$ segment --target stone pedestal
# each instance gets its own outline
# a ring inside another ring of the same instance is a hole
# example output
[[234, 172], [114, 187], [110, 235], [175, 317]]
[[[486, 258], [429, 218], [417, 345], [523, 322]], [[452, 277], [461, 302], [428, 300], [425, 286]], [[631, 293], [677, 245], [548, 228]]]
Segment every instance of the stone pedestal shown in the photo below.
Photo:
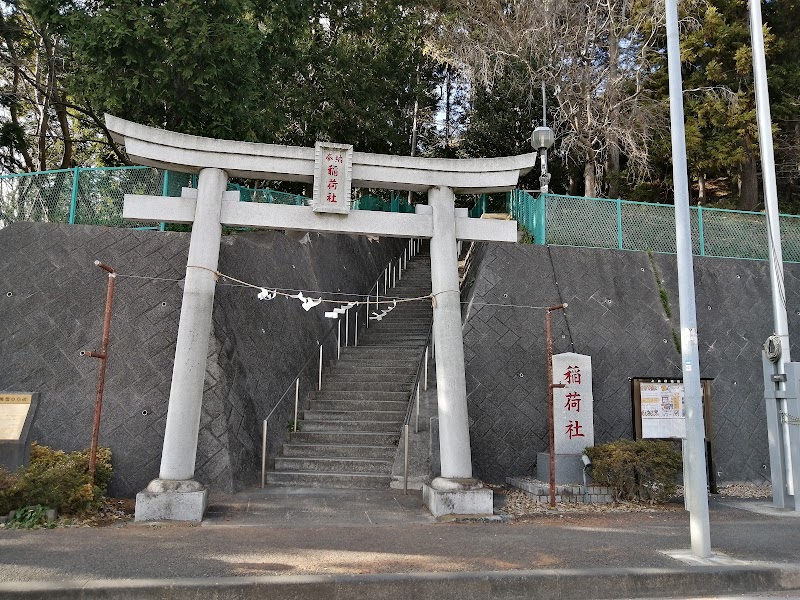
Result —
[[193, 480], [169, 480], [155, 479], [141, 492], [136, 495], [135, 521], [183, 521], [200, 522], [207, 507], [207, 491], [203, 485]]
[[[583, 484], [583, 477], [584, 465], [581, 458], [582, 454], [571, 454], [556, 454], [555, 459], [555, 484], [561, 484], [574, 483], [579, 484]], [[537, 456], [536, 476], [539, 481], [548, 482], [550, 475], [550, 455], [546, 452], [539, 452]]]
[[484, 488], [480, 481], [473, 479], [449, 479], [440, 477], [433, 480], [430, 485], [423, 483], [423, 501], [433, 516], [437, 517], [447, 515], [493, 516], [493, 493], [490, 489]]

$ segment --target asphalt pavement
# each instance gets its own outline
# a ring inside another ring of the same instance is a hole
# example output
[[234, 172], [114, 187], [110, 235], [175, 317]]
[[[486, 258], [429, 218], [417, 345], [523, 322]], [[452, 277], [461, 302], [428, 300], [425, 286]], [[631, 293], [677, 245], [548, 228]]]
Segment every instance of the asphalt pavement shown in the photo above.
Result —
[[678, 505], [651, 512], [561, 512], [517, 518], [435, 520], [423, 506], [420, 492], [315, 489], [270, 487], [229, 495], [213, 495], [206, 518], [200, 525], [127, 523], [106, 527], [0, 532], [0, 598], [293, 598], [300, 599], [401, 597], [418, 598], [592, 598], [705, 597], [774, 592], [773, 597], [800, 597], [800, 516], [792, 511], [776, 511], [765, 501], [712, 500], [710, 504], [712, 560], [698, 560], [690, 554], [689, 515]]

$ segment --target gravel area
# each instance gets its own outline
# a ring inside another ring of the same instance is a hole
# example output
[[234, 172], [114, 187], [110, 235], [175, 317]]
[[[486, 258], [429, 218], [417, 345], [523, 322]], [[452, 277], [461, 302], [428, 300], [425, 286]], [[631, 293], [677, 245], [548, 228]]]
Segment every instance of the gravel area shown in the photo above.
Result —
[[769, 484], [761, 485], [746, 483], [734, 483], [718, 486], [719, 496], [746, 499], [772, 499], [772, 486]]
[[[648, 503], [622, 502], [607, 504], [589, 504], [557, 503], [555, 507], [551, 508], [548, 503], [537, 502], [526, 492], [506, 486], [492, 486], [494, 493], [500, 497], [498, 503], [497, 512], [504, 516], [519, 517], [529, 515], [558, 515], [566, 513], [622, 513], [641, 512], [645, 513], [664, 512], [684, 511], [682, 500], [683, 494], [682, 486], [678, 487], [674, 501], [666, 504], [654, 505]], [[748, 483], [732, 483], [718, 486], [718, 497], [744, 499], [768, 499], [772, 497], [772, 490], [771, 485], [760, 485]]]

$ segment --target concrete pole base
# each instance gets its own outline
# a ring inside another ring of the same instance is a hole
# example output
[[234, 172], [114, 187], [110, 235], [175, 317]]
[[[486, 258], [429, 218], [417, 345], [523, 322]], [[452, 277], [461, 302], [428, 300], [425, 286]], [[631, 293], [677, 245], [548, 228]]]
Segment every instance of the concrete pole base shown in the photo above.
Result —
[[423, 502], [434, 517], [449, 515], [489, 516], [493, 515], [493, 492], [476, 479], [453, 479], [438, 477], [429, 484], [423, 484]]
[[170, 480], [156, 479], [151, 481], [147, 488], [136, 495], [135, 521], [179, 521], [200, 522], [207, 507], [208, 501], [206, 488], [198, 482], [193, 480]]

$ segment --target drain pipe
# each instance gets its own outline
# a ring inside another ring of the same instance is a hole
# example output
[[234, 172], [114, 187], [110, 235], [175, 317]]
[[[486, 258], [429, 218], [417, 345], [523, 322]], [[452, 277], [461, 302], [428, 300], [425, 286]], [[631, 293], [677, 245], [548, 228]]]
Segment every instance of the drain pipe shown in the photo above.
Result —
[[99, 434], [107, 358], [111, 319], [111, 314], [116, 275], [115, 269], [95, 259], [94, 264], [108, 273], [108, 280], [101, 348], [100, 352], [90, 351], [81, 351], [79, 355], [100, 359], [100, 365], [97, 386], [93, 427], [88, 470], [90, 476], [94, 481]]

